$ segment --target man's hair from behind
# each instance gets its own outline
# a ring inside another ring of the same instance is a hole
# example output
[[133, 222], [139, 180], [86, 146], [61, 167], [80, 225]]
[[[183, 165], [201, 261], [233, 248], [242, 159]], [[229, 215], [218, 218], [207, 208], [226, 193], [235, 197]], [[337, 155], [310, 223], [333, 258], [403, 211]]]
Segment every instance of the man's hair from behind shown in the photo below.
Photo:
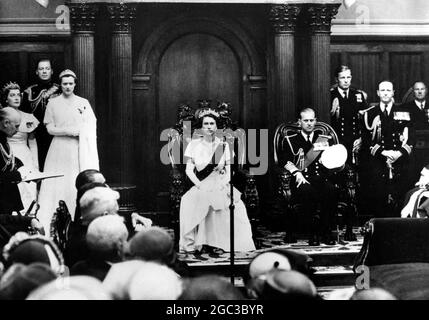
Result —
[[[95, 219], [98, 216], [109, 214], [116, 214], [118, 209], [118, 205], [119, 193], [109, 188], [101, 187], [96, 187], [85, 192], [82, 196], [79, 202], [82, 218], [91, 216]], [[88, 219], [92, 221], [93, 219]]]
[[88, 169], [83, 171], [78, 174], [75, 181], [75, 185], [76, 189], [78, 189], [82, 187], [84, 185], [88, 183], [94, 182], [94, 177], [96, 174], [100, 174], [102, 173], [98, 170], [94, 169]]

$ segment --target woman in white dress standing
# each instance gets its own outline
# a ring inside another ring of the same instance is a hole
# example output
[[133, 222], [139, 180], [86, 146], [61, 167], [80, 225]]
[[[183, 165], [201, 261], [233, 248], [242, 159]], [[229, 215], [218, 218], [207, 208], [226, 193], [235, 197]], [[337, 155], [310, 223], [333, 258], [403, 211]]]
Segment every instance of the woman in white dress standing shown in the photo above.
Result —
[[52, 217], [58, 205], [58, 200], [64, 200], [73, 219], [76, 205], [76, 198], [75, 179], [80, 172], [87, 169], [99, 169], [99, 164], [96, 137], [96, 118], [88, 100], [73, 94], [77, 79], [74, 72], [67, 69], [59, 74], [62, 93], [60, 96], [50, 99], [46, 109], [44, 120], [48, 133], [54, 136], [47, 154], [44, 170], [45, 173], [65, 175], [62, 177], [43, 180], [39, 197], [40, 208], [38, 217], [46, 230], [50, 230]]
[[[39, 121], [31, 114], [20, 111], [19, 109], [22, 99], [20, 87], [17, 83], [10, 82], [3, 87], [2, 92], [4, 105], [17, 109], [21, 116], [21, 123], [16, 134], [10, 138], [8, 138], [8, 142], [15, 157], [21, 160], [27, 172], [38, 172], [39, 168], [38, 162], [37, 147], [34, 131], [39, 124]], [[20, 182], [18, 186], [21, 198], [24, 208], [22, 213], [26, 213], [30, 206], [32, 201], [36, 201], [37, 195], [37, 186], [35, 182]]]
[[[219, 114], [214, 109], [206, 108], [198, 110], [197, 115], [200, 125], [202, 136], [194, 137], [185, 150], [186, 164], [186, 174], [194, 185], [191, 189], [184, 194], [181, 200], [180, 213], [180, 239], [179, 244], [181, 252], [191, 253], [202, 250], [204, 246], [214, 253], [220, 253], [224, 251], [230, 251], [230, 216], [229, 212], [230, 198], [230, 153], [228, 144], [215, 136]], [[241, 193], [234, 188], [234, 200], [235, 204], [234, 217], [234, 245], [235, 251], [248, 251], [255, 250], [251, 228], [244, 203], [240, 199]]]

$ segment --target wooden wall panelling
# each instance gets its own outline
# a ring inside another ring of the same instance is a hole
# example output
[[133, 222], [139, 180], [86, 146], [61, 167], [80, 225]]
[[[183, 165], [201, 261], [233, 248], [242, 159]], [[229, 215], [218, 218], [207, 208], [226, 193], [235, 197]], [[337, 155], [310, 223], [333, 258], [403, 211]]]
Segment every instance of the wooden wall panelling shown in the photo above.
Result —
[[[340, 44], [333, 41], [331, 48], [331, 61], [336, 61], [340, 60], [342, 64], [347, 64], [352, 68], [353, 80], [353, 85], [362, 89], [368, 93], [368, 102], [374, 102], [379, 100], [376, 94], [377, 87], [379, 82], [386, 79], [394, 81], [395, 87], [395, 93], [396, 101], [401, 101], [402, 97], [414, 82], [419, 79], [423, 79], [423, 81], [428, 81], [429, 61], [429, 45], [418, 41], [414, 43], [411, 41], [404, 43], [400, 40], [396, 42], [392, 39], [389, 41], [383, 42], [363, 41], [359, 43], [352, 39], [348, 42], [343, 39]], [[337, 65], [332, 65], [332, 81], [334, 81], [334, 70]]]

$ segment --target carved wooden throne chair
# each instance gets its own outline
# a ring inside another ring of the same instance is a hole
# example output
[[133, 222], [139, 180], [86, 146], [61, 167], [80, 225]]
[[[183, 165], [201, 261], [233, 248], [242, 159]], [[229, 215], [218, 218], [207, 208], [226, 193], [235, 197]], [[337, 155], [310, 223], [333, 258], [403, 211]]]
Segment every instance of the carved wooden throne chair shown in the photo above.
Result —
[[[170, 129], [168, 136], [168, 153], [171, 166], [170, 175], [170, 208], [173, 219], [172, 223], [174, 230], [176, 247], [178, 246], [179, 234], [179, 216], [181, 197], [192, 185], [185, 173], [186, 164], [184, 161], [184, 143], [186, 139], [191, 139], [193, 131], [196, 124], [195, 111], [200, 108], [211, 107], [211, 100], [200, 100], [195, 110], [187, 104], [182, 104], [178, 106], [177, 117], [177, 121], [174, 127]], [[215, 109], [220, 115], [217, 126], [219, 130], [223, 130], [225, 138], [230, 145], [234, 145], [234, 151], [231, 166], [235, 173], [233, 179], [234, 186], [242, 192], [242, 199], [246, 207], [251, 224], [254, 237], [257, 232], [256, 227], [259, 222], [258, 212], [259, 208], [259, 198], [255, 178], [247, 169], [245, 162], [246, 152], [238, 152], [245, 150], [245, 131], [237, 126], [232, 120], [231, 116], [232, 110], [230, 103], [218, 102]]]
[[[353, 223], [353, 217], [357, 214], [356, 205], [357, 176], [354, 168], [347, 165], [342, 171], [333, 173], [332, 180], [338, 190], [337, 216], [337, 230], [341, 224], [346, 226], [346, 231], [343, 237], [345, 241], [357, 240], [352, 231]], [[278, 187], [277, 192], [281, 203], [282, 211], [288, 214], [296, 214], [300, 209], [300, 204], [294, 201], [291, 192], [291, 187], [292, 175], [286, 169], [279, 166], [279, 155], [283, 153], [287, 143], [286, 137], [293, 135], [299, 132], [301, 128], [297, 122], [281, 123], [276, 129], [274, 136], [274, 161], [276, 165], [276, 172], [278, 179]], [[319, 134], [331, 136], [333, 140], [333, 144], [339, 144], [338, 137], [334, 130], [329, 124], [322, 122], [316, 122], [315, 132], [319, 132]]]

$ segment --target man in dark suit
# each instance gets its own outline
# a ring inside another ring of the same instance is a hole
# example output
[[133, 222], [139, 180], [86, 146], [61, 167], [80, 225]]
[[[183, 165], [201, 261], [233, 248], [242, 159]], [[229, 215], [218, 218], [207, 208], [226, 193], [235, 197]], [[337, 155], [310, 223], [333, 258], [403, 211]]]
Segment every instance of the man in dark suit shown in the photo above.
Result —
[[[336, 244], [331, 232], [334, 225], [335, 213], [337, 201], [337, 195], [335, 186], [328, 180], [328, 173], [320, 161], [321, 153], [321, 148], [329, 146], [332, 137], [319, 134], [320, 133], [314, 131], [316, 122], [316, 117], [313, 109], [307, 108], [301, 111], [299, 122], [301, 129], [299, 133], [286, 137], [286, 140], [283, 154], [279, 155], [279, 164], [287, 170], [293, 177], [291, 183], [291, 188], [292, 196], [302, 207], [304, 214], [308, 217], [312, 217], [311, 235], [309, 241], [309, 245], [320, 245], [320, 240], [326, 244]], [[287, 226], [287, 233], [293, 233], [296, 227], [296, 223], [295, 219], [289, 219]], [[317, 214], [318, 203], [320, 206], [320, 215]]]
[[52, 81], [53, 70], [49, 59], [42, 59], [38, 61], [36, 72], [38, 78], [37, 83], [30, 86], [23, 91], [23, 100], [21, 110], [28, 113], [32, 113], [40, 122], [39, 126], [36, 128], [35, 133], [38, 149], [39, 170], [43, 171], [45, 159], [52, 139], [52, 136], [48, 133], [46, 128], [43, 123], [45, 114], [46, 106], [49, 100], [50, 99], [60, 94], [59, 85]]
[[[429, 130], [429, 106], [426, 101], [427, 91], [426, 85], [420, 81], [416, 81], [413, 86], [413, 100], [403, 105], [403, 109], [409, 111], [411, 114], [411, 124], [414, 132], [421, 132], [421, 130]], [[410, 189], [419, 178], [421, 169], [429, 162], [429, 157], [425, 149], [421, 150], [417, 149], [410, 155], [409, 171], [408, 176], [409, 178], [407, 183]], [[423, 144], [429, 138], [429, 134], [419, 134], [417, 139], [424, 139]], [[416, 140], [416, 145], [419, 144]]]
[[365, 174], [361, 176], [361, 182], [363, 187], [366, 192], [366, 199], [376, 217], [392, 217], [399, 216], [399, 207], [402, 202], [402, 198], [407, 189], [406, 181], [407, 169], [409, 158], [414, 145], [414, 139], [411, 127], [411, 113], [398, 105], [394, 104], [394, 91], [392, 82], [388, 81], [382, 81], [379, 85], [377, 93], [380, 99], [380, 102], [363, 111], [365, 129], [362, 150], [362, 164]]
[[426, 102], [427, 90], [426, 85], [422, 82], [418, 81], [413, 84], [413, 93], [414, 97], [413, 101], [411, 101], [403, 105], [403, 108], [408, 110], [411, 114], [412, 119], [412, 123], [415, 130], [429, 130], [429, 121], [428, 117], [429, 113], [429, 106]]

